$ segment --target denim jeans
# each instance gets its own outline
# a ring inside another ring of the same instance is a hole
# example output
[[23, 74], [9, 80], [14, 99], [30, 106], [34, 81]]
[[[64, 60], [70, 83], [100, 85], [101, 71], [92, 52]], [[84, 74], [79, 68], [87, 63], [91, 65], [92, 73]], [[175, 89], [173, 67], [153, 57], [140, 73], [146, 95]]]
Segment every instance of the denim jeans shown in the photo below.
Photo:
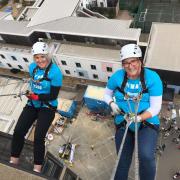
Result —
[[[138, 131], [138, 144], [139, 170], [140, 180], [153, 180], [155, 179], [156, 167], [155, 156], [155, 152], [157, 144], [158, 135], [158, 131], [146, 126], [147, 127], [144, 127]], [[128, 174], [130, 166], [132, 161], [132, 157], [134, 149], [134, 140], [135, 134], [129, 130], [128, 130], [124, 145], [118, 166], [116, 172], [114, 180], [127, 180], [128, 178]], [[117, 153], [118, 153], [123, 136], [125, 131], [125, 127], [121, 127], [116, 131], [115, 138], [116, 147]]]

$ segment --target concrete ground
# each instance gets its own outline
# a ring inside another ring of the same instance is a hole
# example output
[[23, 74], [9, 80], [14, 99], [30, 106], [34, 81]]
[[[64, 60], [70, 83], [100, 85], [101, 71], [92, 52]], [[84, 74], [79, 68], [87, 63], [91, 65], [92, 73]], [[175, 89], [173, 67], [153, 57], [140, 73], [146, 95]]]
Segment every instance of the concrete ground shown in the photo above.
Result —
[[[58, 157], [58, 152], [60, 145], [64, 144], [68, 139], [71, 135], [72, 143], [80, 145], [76, 147], [74, 163], [70, 168], [79, 175], [82, 179], [87, 180], [109, 180], [117, 157], [115, 150], [114, 137], [113, 139], [114, 133], [113, 122], [112, 118], [102, 119], [98, 121], [94, 121], [93, 116], [88, 115], [89, 110], [85, 107], [82, 107], [77, 117], [75, 122], [72, 124], [68, 124], [68, 127], [64, 129], [63, 135], [54, 135], [54, 140], [49, 143], [51, 144], [47, 146], [47, 149], [57, 157]], [[180, 155], [179, 157], [180, 150], [176, 149], [178, 145], [172, 142], [172, 138], [176, 136], [176, 134], [170, 136], [165, 140], [161, 133], [160, 133], [158, 145], [166, 144], [166, 148], [161, 154], [157, 152], [157, 175], [156, 180], [168, 180], [172, 179], [173, 174], [180, 169]], [[134, 169], [133, 171], [134, 164], [133, 160], [132, 166], [129, 173], [129, 180], [134, 179]], [[165, 103], [162, 110], [162, 116], [170, 112], [167, 111], [167, 106]], [[179, 123], [180, 119], [178, 114], [177, 122]], [[177, 114], [179, 106], [176, 106]], [[164, 122], [162, 122], [162, 126], [164, 126]]]
[[[172, 179], [173, 174], [174, 174], [178, 171], [180, 171], [180, 149], [178, 149], [178, 146], [180, 146], [180, 142], [177, 144], [171, 140], [174, 138], [177, 138], [180, 134], [180, 130], [178, 133], [172, 130], [171, 132], [170, 130], [170, 134], [166, 139], [163, 134], [164, 133], [160, 133], [159, 144], [160, 145], [166, 144], [166, 147], [162, 153], [162, 154], [157, 156], [157, 180], [168, 180]], [[175, 98], [175, 105], [177, 116], [176, 120], [177, 124], [177, 125], [180, 129], [180, 107], [179, 99], [180, 101], [180, 96], [177, 95]], [[161, 113], [162, 116], [171, 116], [171, 111], [168, 111], [166, 103], [165, 105], [164, 103]], [[162, 121], [161, 119], [161, 127], [168, 127], [163, 119]]]
[[[79, 175], [82, 179], [87, 180], [105, 180], [110, 178], [112, 170], [115, 164], [116, 157], [115, 147], [113, 138], [114, 132], [113, 126], [113, 122], [112, 118], [102, 119], [95, 121], [93, 116], [88, 115], [88, 110], [86, 107], [82, 107], [79, 112], [75, 122], [72, 124], [68, 124], [68, 127], [64, 129], [63, 135], [54, 135], [54, 140], [49, 143], [51, 144], [47, 146], [47, 150], [49, 150], [54, 156], [58, 157], [58, 153], [59, 147], [63, 144], [68, 140], [69, 136], [72, 136], [72, 143], [78, 144], [75, 153], [74, 165], [70, 168]], [[180, 150], [177, 149], [178, 144], [172, 142], [172, 138], [176, 136], [176, 134], [171, 135], [165, 139], [160, 133], [159, 145], [166, 144], [166, 147], [163, 153], [157, 155], [157, 176], [156, 180], [168, 180], [172, 179], [172, 175], [176, 172], [180, 170]], [[176, 106], [176, 110], [178, 115], [177, 122], [180, 128], [180, 118], [179, 114], [180, 102], [180, 96], [176, 95], [174, 99]], [[76, 93], [72, 92], [64, 92], [62, 91], [60, 95], [72, 99], [76, 98]], [[66, 78], [66, 83], [72, 82], [76, 81], [83, 84], [90, 83], [85, 81], [81, 82], [79, 79], [71, 78]], [[134, 172], [132, 167], [129, 174], [129, 180], [134, 179]], [[163, 114], [169, 113], [167, 109], [167, 104], [164, 104], [162, 111], [162, 115]], [[10, 72], [5, 71], [1, 74], [6, 74], [11, 75]], [[27, 74], [22, 73], [21, 77], [23, 77]], [[163, 120], [160, 124], [164, 125]], [[81, 94], [80, 99], [83, 98]]]
[[114, 166], [115, 162], [116, 155], [114, 141], [114, 130], [112, 117], [111, 119], [99, 119], [98, 121], [94, 121], [94, 117], [86, 114], [90, 111], [86, 107], [82, 107], [79, 113], [75, 122], [67, 127], [63, 133], [63, 137], [60, 135], [54, 135], [54, 140], [46, 148], [58, 158], [58, 152], [60, 145], [63, 145], [68, 139], [70, 135], [73, 143], [78, 145], [75, 151], [75, 156], [74, 163], [71, 169], [76, 173], [83, 179], [90, 180], [109, 180], [111, 175], [112, 170]]
[[[164, 143], [166, 147], [165, 147], [164, 151], [157, 151], [156, 162], [157, 173], [156, 174], [156, 180], [171, 180], [173, 176], [176, 172], [180, 171], [180, 151], [178, 148], [179, 145], [180, 147], [180, 143], [178, 144], [177, 144], [174, 142], [172, 142], [172, 139], [178, 136], [180, 133], [173, 133], [173, 130], [167, 138], [165, 138], [162, 132], [159, 133], [159, 137], [158, 146], [162, 146]], [[180, 116], [179, 112], [180, 104], [180, 96], [176, 95], [174, 100], [176, 109], [177, 117], [176, 122], [177, 120], [177, 125], [180, 129]], [[160, 117], [166, 116], [167, 117], [171, 117], [171, 111], [168, 111], [168, 104], [164, 102], [161, 110]], [[127, 180], [134, 180], [134, 161], [133, 161], [129, 174], [129, 179]], [[161, 128], [164, 127], [169, 127], [169, 125], [166, 125], [165, 121], [161, 118]], [[179, 180], [180, 180], [180, 178], [178, 179]]]

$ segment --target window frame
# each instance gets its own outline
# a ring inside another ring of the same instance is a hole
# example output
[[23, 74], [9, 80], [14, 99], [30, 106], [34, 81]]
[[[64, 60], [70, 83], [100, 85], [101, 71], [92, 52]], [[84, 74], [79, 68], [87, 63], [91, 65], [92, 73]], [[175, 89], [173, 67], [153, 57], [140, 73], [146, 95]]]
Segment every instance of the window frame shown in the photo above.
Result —
[[24, 68], [20, 65], [18, 65], [19, 69], [23, 69]]
[[[66, 75], [67, 74], [70, 75], [71, 74], [70, 70], [65, 70]], [[68, 72], [69, 73], [67, 73], [67, 72]]]
[[67, 62], [65, 60], [61, 60], [61, 64], [65, 66], [67, 65]]
[[23, 57], [24, 62], [29, 62], [29, 60], [27, 58]]
[[17, 61], [17, 58], [15, 56], [11, 56], [12, 60]]
[[9, 66], [7, 67], [12, 67], [12, 65], [8, 63], [5, 63]]
[[96, 65], [91, 65], [91, 69], [93, 70], [97, 70]]
[[76, 67], [81, 68], [82, 67], [80, 63], [77, 62], [75, 63]]
[[83, 72], [78, 72], [78, 74], [80, 77], [84, 77], [85, 76]]
[[99, 78], [98, 74], [93, 74], [93, 79], [99, 79]]
[[0, 55], [2, 59], [6, 59], [6, 57], [2, 54], [0, 54]]
[[108, 66], [106, 68], [107, 73], [108, 72], [113, 72], [113, 68]]

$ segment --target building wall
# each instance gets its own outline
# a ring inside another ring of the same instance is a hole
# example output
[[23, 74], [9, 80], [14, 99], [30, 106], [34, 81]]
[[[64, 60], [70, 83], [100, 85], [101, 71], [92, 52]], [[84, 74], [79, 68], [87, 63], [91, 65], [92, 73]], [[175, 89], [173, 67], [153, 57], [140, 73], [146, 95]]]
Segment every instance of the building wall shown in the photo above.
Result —
[[[82, 57], [75, 57], [71, 55], [53, 54], [53, 59], [55, 63], [59, 66], [63, 74], [66, 76], [76, 77], [79, 78], [92, 80], [106, 82], [108, 79], [112, 74], [114, 72], [118, 69], [121, 68], [121, 64], [117, 62], [113, 61], [111, 62], [103, 61], [102, 59], [94, 58], [94, 59]], [[29, 52], [18, 49], [19, 50], [15, 50], [15, 48], [11, 48], [7, 47], [8, 48], [0, 48], [0, 61], [1, 67], [9, 69], [13, 69], [13, 68], [28, 72], [28, 67], [29, 65], [33, 60], [32, 56], [29, 49]]]
[[8, 48], [7, 50], [1, 49], [0, 50], [0, 61], [2, 65], [1, 67], [8, 68], [6, 69], [11, 69], [15, 68], [16, 69], [20, 69], [22, 71], [28, 71], [28, 67], [31, 62], [33, 61], [32, 56], [30, 53], [29, 51], [29, 53], [21, 52], [17, 51], [17, 53], [14, 49]]
[[97, 60], [91, 59], [87, 59], [85, 58], [68, 56], [64, 55], [56, 54], [54, 58], [54, 59], [61, 70], [65, 76], [69, 76], [86, 79], [94, 80], [99, 81], [106, 82], [108, 79], [112, 74], [114, 72], [118, 69], [121, 68], [121, 64], [120, 63], [112, 62], [104, 62], [101, 60], [95, 59]]

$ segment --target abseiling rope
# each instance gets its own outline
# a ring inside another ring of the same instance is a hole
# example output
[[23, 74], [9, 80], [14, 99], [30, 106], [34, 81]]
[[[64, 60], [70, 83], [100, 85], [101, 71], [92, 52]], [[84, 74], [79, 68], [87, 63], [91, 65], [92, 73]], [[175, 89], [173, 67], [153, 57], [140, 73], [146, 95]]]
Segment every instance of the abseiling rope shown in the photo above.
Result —
[[[137, 119], [137, 114], [139, 107], [140, 99], [139, 97], [136, 101], [135, 99], [135, 162], [134, 166], [135, 172], [135, 180], [139, 180], [139, 166], [138, 149], [138, 129], [137, 122], [138, 124]], [[124, 133], [120, 148], [118, 154], [116, 162], [111, 176], [110, 180], [114, 180], [115, 176], [119, 161], [121, 157], [122, 152], [124, 145], [128, 130], [129, 127], [132, 122], [133, 121], [128, 121], [126, 125], [125, 133]], [[132, 113], [132, 109], [129, 101], [129, 98], [126, 99], [127, 101], [130, 112], [131, 113]]]
[[115, 166], [114, 167], [110, 180], [114, 180], [114, 179], [118, 165], [122, 152], [125, 141], [127, 134], [128, 129], [131, 123], [129, 120], [126, 125], [125, 133], [124, 134], [121, 144], [118, 154]]
[[134, 165], [135, 173], [135, 180], [139, 180], [139, 165], [138, 150], [138, 128], [137, 123], [138, 125], [137, 118], [137, 111], [138, 113], [139, 104], [140, 100], [138, 100], [135, 105], [135, 161]]

